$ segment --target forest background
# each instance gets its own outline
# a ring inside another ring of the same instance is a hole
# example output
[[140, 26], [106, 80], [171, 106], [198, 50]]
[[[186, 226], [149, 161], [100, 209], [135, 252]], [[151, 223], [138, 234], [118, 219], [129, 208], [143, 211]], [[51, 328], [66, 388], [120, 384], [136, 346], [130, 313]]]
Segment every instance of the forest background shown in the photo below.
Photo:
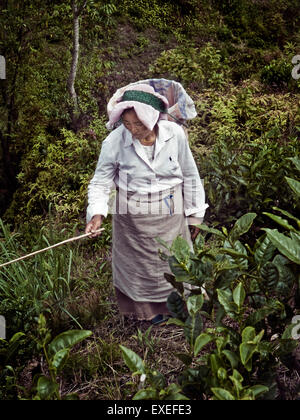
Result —
[[[299, 173], [300, 9], [298, 0], [213, 0], [35, 1], [1, 0], [0, 23], [0, 55], [5, 58], [5, 75], [0, 80], [0, 263], [84, 232], [88, 183], [94, 172], [102, 142], [106, 135], [106, 104], [116, 89], [131, 82], [151, 78], [165, 78], [179, 81], [194, 100], [198, 116], [189, 123], [189, 141], [205, 186], [209, 207], [193, 256], [187, 253], [184, 242], [174, 244], [170, 265], [175, 281], [187, 280], [200, 287], [204, 279], [212, 286], [208, 308], [204, 311], [199, 293], [187, 303], [188, 313], [173, 310], [175, 322], [160, 329], [152, 330], [141, 322], [125, 329], [118, 314], [111, 282], [111, 218], [104, 221], [105, 231], [98, 240], [83, 240], [0, 270], [0, 314], [6, 322], [6, 340], [1, 341], [0, 364], [0, 399], [28, 398], [59, 399], [74, 394], [83, 399], [129, 399], [136, 395], [141, 398], [252, 399], [264, 395], [271, 399], [297, 399], [299, 395], [299, 353], [287, 331], [299, 309]], [[57, 347], [48, 348], [50, 339], [67, 330], [74, 332], [73, 341]], [[236, 327], [241, 344], [231, 347], [221, 330], [230, 319], [231, 338]], [[199, 355], [207, 358], [214, 380], [208, 384], [204, 381], [203, 362]], [[145, 373], [150, 382], [145, 386], [128, 371]], [[254, 320], [245, 322], [245, 317], [255, 311], [260, 315]], [[214, 329], [205, 332], [200, 316]], [[212, 346], [208, 355], [200, 353], [208, 343]], [[263, 358], [265, 364], [263, 373], [256, 368]], [[266, 342], [260, 343], [261, 325]], [[279, 355], [274, 346], [286, 349]], [[271, 379], [265, 372], [275, 371]]]

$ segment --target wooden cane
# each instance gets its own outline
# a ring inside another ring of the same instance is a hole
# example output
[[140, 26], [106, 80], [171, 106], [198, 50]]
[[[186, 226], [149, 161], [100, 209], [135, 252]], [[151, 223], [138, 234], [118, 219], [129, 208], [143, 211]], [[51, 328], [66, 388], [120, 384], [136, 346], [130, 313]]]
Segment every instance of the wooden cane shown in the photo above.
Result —
[[54, 248], [65, 244], [74, 241], [81, 239], [85, 237], [90, 236], [95, 233], [98, 233], [106, 229], [102, 228], [97, 230], [90, 233], [83, 234], [76, 237], [70, 238], [61, 242], [58, 243], [42, 249], [31, 253], [21, 257], [15, 259], [0, 265], [0, 269], [1, 268], [10, 264], [20, 261], [38, 254]]

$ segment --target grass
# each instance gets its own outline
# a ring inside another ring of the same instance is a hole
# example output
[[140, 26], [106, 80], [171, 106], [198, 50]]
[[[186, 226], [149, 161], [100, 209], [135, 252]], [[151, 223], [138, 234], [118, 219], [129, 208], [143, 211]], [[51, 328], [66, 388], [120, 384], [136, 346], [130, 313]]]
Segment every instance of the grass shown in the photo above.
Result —
[[147, 361], [148, 365], [161, 371], [166, 377], [170, 383], [176, 381], [177, 374], [182, 363], [176, 358], [175, 353], [182, 350], [185, 345], [185, 340], [181, 331], [173, 326], [156, 326], [152, 328], [148, 336], [153, 346], [150, 352], [147, 346], [143, 346], [138, 338], [141, 333], [144, 337], [149, 329], [149, 322], [133, 321], [124, 325], [115, 307], [108, 319], [103, 321], [95, 328], [92, 341], [72, 356], [64, 371], [63, 382], [63, 392], [68, 393], [73, 388], [83, 400], [125, 400], [132, 399], [138, 388], [138, 377], [133, 377], [125, 365], [119, 348], [119, 344], [126, 346], [134, 351]]
[[[104, 237], [101, 241], [102, 247], [99, 253], [99, 263], [96, 259], [92, 243], [86, 240], [81, 243], [68, 244], [58, 248], [52, 249], [28, 259], [3, 267], [0, 272], [0, 313], [7, 318], [8, 331], [12, 334], [20, 330], [26, 331], [31, 329], [30, 323], [42, 312], [46, 312], [54, 330], [69, 327], [83, 328], [87, 324], [93, 323], [93, 319], [103, 319], [106, 315], [109, 304], [106, 299], [111, 273], [109, 262], [108, 247], [103, 246], [103, 241], [110, 240]], [[44, 226], [41, 230], [34, 233], [29, 239], [13, 232], [0, 220], [0, 263], [12, 260], [17, 257], [28, 253], [29, 248], [34, 251], [59, 242], [63, 239], [74, 236], [76, 227], [70, 231], [64, 228]]]

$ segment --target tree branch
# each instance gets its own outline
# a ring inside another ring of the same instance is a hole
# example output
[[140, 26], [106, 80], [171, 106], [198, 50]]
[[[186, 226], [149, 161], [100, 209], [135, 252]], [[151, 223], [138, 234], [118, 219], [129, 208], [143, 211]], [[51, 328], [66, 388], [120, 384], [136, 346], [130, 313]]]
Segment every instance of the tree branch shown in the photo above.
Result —
[[87, 4], [87, 0], [85, 0], [83, 4], [78, 8], [77, 13], [77, 17], [79, 17], [83, 11]]

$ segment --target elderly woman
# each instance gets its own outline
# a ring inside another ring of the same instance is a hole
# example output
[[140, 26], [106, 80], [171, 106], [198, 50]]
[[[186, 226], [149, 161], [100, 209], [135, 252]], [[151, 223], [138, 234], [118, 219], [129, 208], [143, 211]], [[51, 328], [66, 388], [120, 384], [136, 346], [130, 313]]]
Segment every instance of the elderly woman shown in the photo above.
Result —
[[130, 85], [118, 93], [109, 110], [109, 127], [119, 126], [113, 130], [103, 142], [96, 170], [88, 188], [88, 200], [86, 232], [94, 236], [108, 213], [108, 204], [111, 190], [115, 185], [116, 191], [112, 230], [113, 234], [112, 255], [113, 282], [120, 312], [124, 316], [133, 316], [137, 319], [160, 323], [168, 314], [167, 299], [173, 288], [164, 278], [164, 272], [170, 272], [169, 265], [158, 256], [159, 244], [156, 238], [160, 238], [169, 244], [179, 235], [186, 239], [192, 248], [192, 243], [200, 230], [192, 225], [201, 223], [207, 207], [204, 190], [184, 130], [178, 123], [168, 120], [168, 110], [169, 104], [167, 98], [154, 90], [149, 84], [140, 83]]

